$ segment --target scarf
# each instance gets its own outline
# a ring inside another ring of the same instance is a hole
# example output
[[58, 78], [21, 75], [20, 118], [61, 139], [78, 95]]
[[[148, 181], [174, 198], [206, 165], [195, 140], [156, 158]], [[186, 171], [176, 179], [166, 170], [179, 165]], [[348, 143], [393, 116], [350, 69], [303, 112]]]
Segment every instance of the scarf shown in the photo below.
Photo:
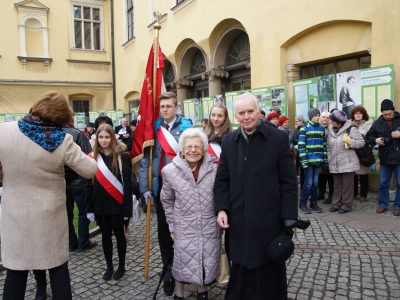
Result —
[[40, 118], [34, 115], [28, 114], [23, 118], [18, 121], [18, 126], [20, 131], [27, 137], [47, 151], [52, 152], [56, 150], [63, 141], [65, 137], [66, 132], [62, 128], [58, 127], [51, 123], [44, 121], [40, 120]]

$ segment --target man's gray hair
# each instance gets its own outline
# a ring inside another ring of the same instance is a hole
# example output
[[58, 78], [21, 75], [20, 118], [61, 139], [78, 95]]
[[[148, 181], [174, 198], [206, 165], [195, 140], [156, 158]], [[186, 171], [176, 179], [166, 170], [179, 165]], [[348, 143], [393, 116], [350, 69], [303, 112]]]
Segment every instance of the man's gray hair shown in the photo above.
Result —
[[197, 137], [201, 139], [203, 145], [203, 151], [206, 152], [208, 147], [208, 139], [206, 135], [200, 129], [196, 128], [189, 128], [182, 133], [179, 139], [179, 147], [181, 152], [183, 153], [184, 144], [187, 137], [188, 138], [195, 138]]
[[234, 102], [234, 110], [236, 114], [237, 102], [244, 99], [250, 99], [254, 101], [256, 105], [256, 109], [259, 110], [260, 110], [260, 105], [259, 101], [255, 95], [249, 92], [246, 92], [238, 97]]

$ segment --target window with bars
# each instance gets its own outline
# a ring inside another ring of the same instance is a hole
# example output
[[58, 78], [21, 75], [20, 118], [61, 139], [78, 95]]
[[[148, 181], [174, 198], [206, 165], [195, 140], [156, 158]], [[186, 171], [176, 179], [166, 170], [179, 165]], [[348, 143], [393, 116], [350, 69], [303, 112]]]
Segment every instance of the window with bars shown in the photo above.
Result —
[[132, 39], [134, 36], [134, 9], [133, 0], [126, 0], [126, 5], [127, 9], [126, 14], [127, 12], [127, 39], [128, 41]]
[[84, 6], [78, 5], [73, 5], [74, 31], [74, 48], [78, 49], [93, 50], [101, 50], [101, 38], [102, 40], [101, 32], [102, 12], [99, 7]]

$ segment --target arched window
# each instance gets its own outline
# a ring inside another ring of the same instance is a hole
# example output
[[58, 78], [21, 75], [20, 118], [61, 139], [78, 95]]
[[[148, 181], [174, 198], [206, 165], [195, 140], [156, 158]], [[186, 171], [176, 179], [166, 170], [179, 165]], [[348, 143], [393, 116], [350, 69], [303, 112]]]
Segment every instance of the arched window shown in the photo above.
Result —
[[193, 75], [201, 73], [206, 71], [206, 66], [204, 57], [203, 53], [199, 50], [194, 54], [190, 67], [190, 75]]
[[250, 47], [248, 35], [244, 32], [243, 32], [236, 37], [230, 46], [226, 57], [226, 65], [230, 65], [234, 64], [241, 63], [245, 64], [249, 59], [250, 61]]
[[167, 64], [169, 65], [165, 68], [164, 77], [165, 84], [167, 85], [174, 81], [175, 80], [175, 76], [172, 64]]
[[229, 78], [223, 82], [223, 92], [228, 91], [246, 90], [251, 88], [250, 61], [250, 47], [249, 38], [247, 33], [243, 32], [238, 35], [233, 40], [229, 47], [226, 55], [225, 62], [224, 70], [229, 72]]
[[169, 93], [170, 91], [176, 93], [176, 89], [172, 87], [172, 84], [175, 80], [175, 75], [173, 65], [167, 60], [166, 59], [165, 64], [166, 65], [163, 71], [164, 81], [166, 88], [166, 89]]

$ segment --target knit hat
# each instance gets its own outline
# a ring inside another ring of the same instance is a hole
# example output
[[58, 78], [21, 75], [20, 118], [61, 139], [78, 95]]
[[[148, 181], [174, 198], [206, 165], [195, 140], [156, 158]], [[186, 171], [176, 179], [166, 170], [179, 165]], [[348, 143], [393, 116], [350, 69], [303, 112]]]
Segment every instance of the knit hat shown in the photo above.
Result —
[[267, 118], [268, 121], [272, 121], [270, 120], [274, 118], [279, 118], [279, 114], [276, 112], [274, 111], [270, 113]]
[[315, 115], [320, 114], [320, 111], [316, 108], [311, 108], [310, 110], [309, 108], [308, 115], [310, 121]]
[[334, 110], [329, 117], [332, 121], [339, 123], [345, 123], [347, 119], [347, 116], [345, 112], [338, 110]]
[[381, 112], [385, 111], [386, 110], [392, 110], [394, 111], [395, 109], [392, 101], [388, 99], [384, 99], [381, 104]]
[[296, 116], [295, 120], [296, 119], [297, 119], [303, 122], [303, 124], [305, 120], [303, 115], [299, 114], [301, 115]]
[[279, 121], [278, 121], [281, 126], [282, 126], [282, 124], [288, 120], [290, 120], [285, 116], [283, 116], [279, 118]]
[[274, 112], [276, 112], [280, 115], [281, 115], [281, 111], [279, 107], [272, 107], [271, 109], [270, 107], [270, 112], [276, 111]]

